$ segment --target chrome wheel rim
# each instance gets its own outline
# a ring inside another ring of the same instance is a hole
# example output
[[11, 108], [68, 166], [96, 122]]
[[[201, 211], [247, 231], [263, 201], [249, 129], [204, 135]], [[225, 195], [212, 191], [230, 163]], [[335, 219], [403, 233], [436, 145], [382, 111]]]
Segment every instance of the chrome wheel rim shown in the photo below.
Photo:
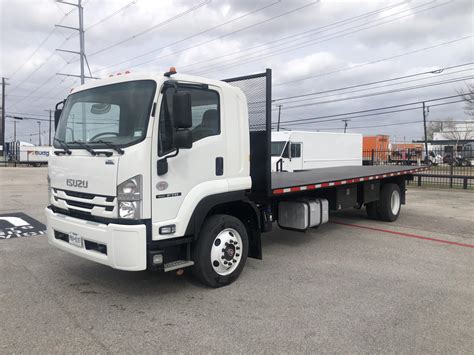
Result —
[[210, 258], [211, 264], [216, 273], [222, 276], [228, 275], [235, 271], [239, 265], [242, 258], [243, 247], [241, 235], [233, 228], [226, 228], [219, 233], [214, 240], [212, 245]]
[[400, 195], [398, 191], [394, 190], [392, 193], [391, 198], [391, 210], [393, 215], [397, 215], [400, 209]]

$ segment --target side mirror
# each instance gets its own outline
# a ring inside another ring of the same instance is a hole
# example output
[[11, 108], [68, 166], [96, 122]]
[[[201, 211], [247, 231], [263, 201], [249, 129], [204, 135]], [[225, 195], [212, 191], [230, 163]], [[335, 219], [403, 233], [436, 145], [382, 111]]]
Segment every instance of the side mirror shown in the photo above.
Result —
[[59, 121], [62, 111], [62, 109], [56, 109], [54, 113], [54, 120], [55, 130], [56, 130], [59, 123]]
[[168, 171], [168, 162], [166, 158], [165, 158], [157, 161], [157, 172], [158, 176], [160, 176], [165, 175]]
[[62, 101], [58, 102], [55, 107], [54, 117], [54, 121], [55, 129], [56, 130], [59, 123], [60, 117], [62, 112], [62, 108], [59, 108], [60, 105], [63, 105], [64, 108], [65, 100]]
[[188, 128], [192, 127], [192, 119], [191, 100], [191, 96], [189, 92], [178, 92], [173, 95], [173, 124], [175, 128]]
[[188, 129], [183, 129], [175, 132], [173, 137], [174, 143], [174, 147], [178, 149], [188, 149], [192, 148], [193, 143], [192, 136], [192, 132]]

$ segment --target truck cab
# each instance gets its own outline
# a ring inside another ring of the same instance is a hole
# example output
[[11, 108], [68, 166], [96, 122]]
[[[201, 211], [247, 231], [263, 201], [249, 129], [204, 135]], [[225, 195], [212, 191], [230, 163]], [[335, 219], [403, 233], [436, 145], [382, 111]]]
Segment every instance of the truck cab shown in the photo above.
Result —
[[[49, 242], [59, 248], [82, 257], [122, 270], [137, 271], [152, 267], [167, 271], [192, 265], [191, 248], [192, 236], [198, 234], [205, 217], [211, 208], [243, 208], [242, 194], [251, 189], [252, 181], [250, 176], [249, 125], [246, 97], [239, 88], [221, 81], [167, 72], [163, 75], [127, 74], [90, 82], [72, 91], [57, 115], [57, 129], [49, 163], [50, 205], [46, 210]], [[240, 201], [238, 205], [231, 205], [234, 200]], [[245, 205], [240, 213], [245, 215]]]

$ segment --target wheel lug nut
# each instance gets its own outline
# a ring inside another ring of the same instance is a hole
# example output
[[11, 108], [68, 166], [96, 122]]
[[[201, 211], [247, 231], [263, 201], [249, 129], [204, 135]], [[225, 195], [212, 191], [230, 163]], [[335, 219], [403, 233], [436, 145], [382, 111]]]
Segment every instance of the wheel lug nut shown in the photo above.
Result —
[[231, 260], [235, 263], [236, 261], [236, 259]]
[[231, 266], [232, 266], [232, 263], [229, 262], [228, 265]]
[[234, 241], [234, 244], [237, 245], [238, 244], [237, 241]]
[[225, 252], [225, 249], [223, 247], [222, 252]]
[[224, 261], [224, 264], [227, 265], [229, 263], [226, 261]]
[[225, 257], [223, 256], [221, 256], [221, 259], [225, 259]]
[[238, 253], [235, 255], [238, 257], [241, 255]]
[[240, 250], [240, 246], [239, 248], [237, 245], [236, 250]]

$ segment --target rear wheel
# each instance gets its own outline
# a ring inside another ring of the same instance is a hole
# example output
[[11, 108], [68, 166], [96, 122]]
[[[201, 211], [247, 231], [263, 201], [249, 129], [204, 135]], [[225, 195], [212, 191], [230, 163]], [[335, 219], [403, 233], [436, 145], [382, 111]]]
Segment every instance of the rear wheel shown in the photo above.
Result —
[[195, 276], [203, 283], [212, 287], [219, 287], [227, 285], [236, 280], [240, 274], [245, 264], [248, 251], [248, 237], [246, 229], [240, 220], [232, 216], [224, 215], [213, 215], [206, 220], [201, 230], [197, 243], [193, 249], [194, 271]]
[[384, 185], [381, 190], [380, 199], [378, 205], [378, 211], [381, 220], [391, 222], [396, 221], [400, 213], [401, 207], [401, 196], [400, 189], [398, 185], [393, 183], [389, 183]]

